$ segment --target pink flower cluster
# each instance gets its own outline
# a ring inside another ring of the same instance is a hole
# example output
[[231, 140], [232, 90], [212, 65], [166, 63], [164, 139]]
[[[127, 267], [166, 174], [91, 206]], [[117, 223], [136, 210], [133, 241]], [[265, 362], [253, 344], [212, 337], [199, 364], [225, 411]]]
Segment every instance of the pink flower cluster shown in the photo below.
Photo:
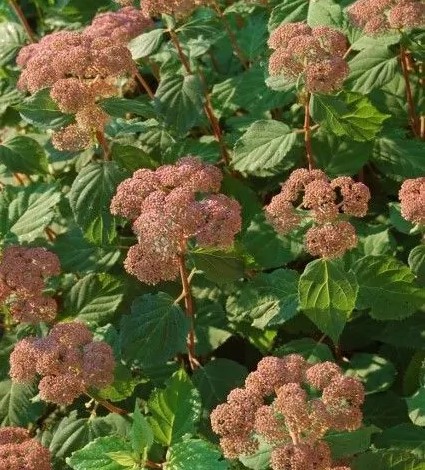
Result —
[[4, 427], [0, 429], [0, 468], [4, 470], [51, 470], [51, 456], [49, 450], [43, 446], [37, 441], [31, 438], [29, 433], [26, 429], [15, 427]]
[[420, 177], [422, 178], [410, 179], [404, 181], [399, 192], [399, 197], [401, 204], [401, 215], [407, 220], [415, 224], [425, 225], [425, 177]]
[[134, 220], [133, 229], [138, 238], [138, 244], [130, 248], [125, 263], [126, 270], [144, 283], [153, 284], [163, 281], [176, 279], [179, 271], [179, 257], [185, 253], [187, 239], [194, 238], [200, 246], [226, 247], [232, 245], [235, 234], [241, 230], [240, 206], [237, 201], [219, 193], [222, 177], [221, 171], [212, 165], [203, 163], [193, 156], [182, 157], [175, 165], [164, 165], [154, 171], [145, 169], [137, 170], [132, 177], [120, 183], [111, 204], [111, 213]]
[[55, 300], [43, 294], [45, 278], [60, 274], [60, 262], [55, 254], [43, 248], [29, 248], [17, 246], [10, 246], [4, 249], [0, 261], [0, 302], [6, 303], [13, 318], [20, 322], [37, 323], [41, 321], [48, 322], [55, 318], [57, 311], [57, 305]]
[[311, 255], [332, 258], [340, 257], [349, 249], [354, 248], [357, 244], [357, 237], [353, 226], [345, 220], [339, 220], [343, 214], [356, 217], [364, 217], [367, 213], [370, 196], [369, 189], [363, 183], [355, 182], [349, 177], [338, 177], [330, 181], [322, 170], [296, 169], [282, 186], [280, 193], [274, 197], [265, 209], [267, 219], [279, 233], [286, 234], [298, 227], [302, 220], [302, 216], [308, 214], [312, 218], [316, 225], [308, 230], [306, 237], [306, 248]]
[[81, 32], [63, 31], [46, 35], [36, 44], [31, 44], [22, 48], [17, 58], [17, 63], [22, 69], [17, 88], [34, 93], [43, 88], [51, 88], [50, 95], [63, 113], [75, 114], [76, 122], [55, 132], [52, 138], [53, 145], [60, 150], [77, 151], [91, 146], [93, 133], [103, 130], [110, 117], [96, 102], [100, 99], [116, 95], [118, 91], [116, 84], [118, 78], [134, 72], [135, 68], [130, 52], [126, 46], [127, 41], [151, 25], [151, 21], [140, 11], [129, 6], [118, 11], [101, 14], [94, 18], [93, 23]]
[[132, 39], [139, 35], [144, 31], [154, 26], [153, 21], [141, 11], [131, 6], [126, 6], [115, 12], [107, 12], [96, 15], [91, 24], [84, 29], [84, 34], [90, 36], [97, 38], [109, 38], [118, 43], [126, 44]]
[[425, 26], [425, 3], [420, 0], [358, 0], [347, 9], [348, 15], [353, 24], [357, 27], [362, 29], [366, 34], [373, 35], [384, 34], [392, 29], [407, 29]]
[[302, 78], [307, 91], [314, 93], [329, 93], [339, 89], [342, 85], [349, 72], [348, 66], [343, 57], [347, 49], [347, 41], [343, 34], [326, 26], [310, 28], [306, 23], [299, 22], [295, 23], [284, 23], [272, 32], [267, 45], [274, 50], [269, 60], [269, 73], [273, 76], [283, 75], [290, 81], [295, 82]]
[[[331, 452], [327, 443], [322, 440], [329, 430], [350, 431], [358, 429], [362, 422], [361, 406], [364, 400], [364, 388], [360, 381], [351, 377], [345, 377], [336, 363], [328, 362], [310, 365], [299, 355], [293, 354], [283, 358], [265, 357], [258, 363], [257, 370], [249, 374], [245, 382], [245, 387], [235, 389], [228, 395], [226, 403], [218, 405], [211, 413], [211, 423], [213, 431], [220, 436], [220, 444], [225, 456], [231, 459], [254, 453], [258, 447], [258, 437], [261, 437], [272, 446], [270, 466], [274, 470], [310, 470], [349, 469], [332, 462]], [[308, 392], [313, 388], [317, 393], [312, 394]]]
[[175, 16], [180, 17], [189, 15], [196, 7], [200, 5], [207, 4], [209, 0], [141, 0], [141, 8], [144, 13], [148, 16], [158, 16], [162, 14], [166, 14]]
[[70, 404], [80, 395], [91, 387], [102, 388], [112, 383], [114, 379], [115, 362], [112, 349], [108, 344], [102, 341], [93, 341], [93, 336], [89, 329], [81, 322], [74, 321], [69, 323], [60, 323], [54, 326], [47, 337], [42, 338], [28, 337], [19, 341], [12, 352], [10, 358], [10, 375], [13, 381], [21, 383], [31, 382], [37, 374], [42, 377], [39, 386], [40, 397], [47, 401], [62, 405]]

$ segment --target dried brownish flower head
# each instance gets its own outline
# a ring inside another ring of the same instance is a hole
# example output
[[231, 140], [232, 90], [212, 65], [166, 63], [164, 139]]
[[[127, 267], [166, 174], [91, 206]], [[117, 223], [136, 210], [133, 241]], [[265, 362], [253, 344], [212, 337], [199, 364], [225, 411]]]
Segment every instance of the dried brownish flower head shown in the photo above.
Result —
[[298, 81], [301, 76], [303, 80], [307, 91], [314, 93], [329, 93], [341, 88], [342, 84], [349, 72], [347, 64], [343, 57], [347, 49], [347, 41], [343, 34], [326, 26], [312, 28], [301, 22], [296, 23], [284, 23], [271, 33], [268, 43], [269, 47], [274, 49], [269, 61], [269, 72], [271, 76], [282, 75], [292, 82]]
[[[272, 448], [270, 465], [273, 470], [328, 470], [332, 468], [339, 468], [337, 463], [333, 463], [329, 445], [321, 439], [331, 430], [353, 430], [360, 427], [362, 415], [360, 408], [364, 400], [364, 390], [360, 381], [352, 377], [345, 377], [339, 367], [334, 363], [328, 362], [310, 365], [299, 355], [294, 354], [282, 358], [266, 357], [261, 360], [256, 370], [247, 376], [244, 389], [235, 389], [228, 396], [226, 403], [218, 405], [211, 413], [211, 425], [214, 432], [220, 436], [220, 445], [225, 456], [231, 459], [254, 453], [258, 447], [258, 437], [264, 439]], [[311, 389], [316, 389], [317, 393], [308, 394]]]
[[401, 215], [407, 220], [415, 224], [425, 225], [425, 177], [420, 177], [422, 178], [410, 179], [404, 181], [399, 192], [399, 197], [401, 205]]
[[43, 446], [37, 441], [31, 438], [28, 431], [26, 429], [15, 427], [4, 427], [0, 429], [0, 468], [6, 470], [51, 470], [51, 455], [48, 449]]
[[420, 0], [358, 0], [347, 9], [348, 15], [352, 23], [357, 27], [362, 29], [366, 34], [373, 35], [385, 34], [395, 29], [407, 29], [423, 27], [425, 24], [425, 3]]
[[280, 193], [272, 198], [271, 202], [265, 209], [266, 218], [280, 234], [286, 234], [300, 226], [303, 216], [310, 216], [316, 225], [308, 230], [305, 241], [307, 250], [310, 254], [327, 258], [334, 258], [342, 256], [347, 250], [354, 248], [357, 244], [357, 239], [354, 228], [349, 222], [339, 219], [345, 215], [356, 217], [362, 217], [366, 215], [371, 194], [367, 186], [348, 177], [338, 177], [330, 181], [321, 170], [296, 169], [282, 186]]
[[112, 383], [114, 379], [115, 362], [112, 349], [107, 343], [100, 341], [93, 341], [93, 337], [89, 329], [82, 322], [72, 322], [56, 324], [45, 338], [29, 337], [19, 341], [12, 352], [10, 358], [10, 375], [13, 381], [20, 383], [31, 382], [37, 375], [42, 377], [39, 384], [40, 397], [44, 400], [62, 405], [71, 404], [78, 396], [86, 391], [91, 387], [102, 388]]
[[130, 249], [124, 264], [127, 271], [138, 278], [142, 282], [149, 284], [176, 279], [179, 272], [179, 256], [184, 253], [187, 240], [194, 239], [202, 246], [227, 247], [232, 244], [235, 236], [241, 229], [240, 206], [238, 202], [222, 194], [214, 194], [219, 191], [222, 178], [222, 172], [212, 165], [204, 163], [191, 155], [180, 159], [175, 165], [163, 165], [154, 171], [144, 169], [136, 171], [133, 176], [120, 184], [111, 203], [112, 214], [130, 218], [133, 222], [133, 231], [137, 235], [139, 243]]
[[4, 302], [8, 307], [13, 318], [20, 322], [34, 323], [51, 321], [55, 318], [57, 311], [57, 305], [54, 299], [45, 295], [43, 291], [45, 287], [45, 278], [60, 274], [60, 265], [58, 257], [53, 253], [43, 248], [30, 248], [18, 246], [10, 246], [4, 249], [0, 259], [0, 302]]

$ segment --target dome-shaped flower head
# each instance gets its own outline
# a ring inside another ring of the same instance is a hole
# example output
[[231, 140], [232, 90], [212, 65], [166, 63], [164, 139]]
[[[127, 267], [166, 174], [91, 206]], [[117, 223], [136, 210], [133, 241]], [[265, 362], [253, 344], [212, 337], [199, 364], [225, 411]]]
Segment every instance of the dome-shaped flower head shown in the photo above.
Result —
[[422, 178], [410, 179], [404, 181], [399, 192], [399, 197], [401, 205], [401, 215], [407, 220], [415, 224], [425, 225], [425, 177], [420, 177]]
[[344, 59], [344, 55], [347, 49], [347, 41], [344, 35], [338, 31], [325, 26], [311, 28], [303, 23], [284, 23], [271, 33], [268, 43], [270, 48], [274, 49], [269, 61], [269, 72], [271, 76], [282, 75], [290, 82], [297, 82], [302, 77], [306, 90], [312, 93], [328, 93], [338, 90], [342, 85], [349, 72], [348, 66]]
[[11, 354], [10, 359], [11, 366], [10, 373], [12, 380], [19, 383], [32, 381], [36, 376], [42, 376], [39, 385], [40, 397], [45, 400], [62, 405], [69, 405], [81, 394], [85, 392], [91, 387], [102, 388], [112, 383], [114, 379], [115, 362], [112, 349], [109, 345], [101, 341], [93, 341], [93, 336], [89, 329], [81, 322], [57, 323], [45, 338], [28, 337], [18, 342]]
[[6, 470], [51, 470], [51, 455], [48, 449], [43, 446], [37, 441], [31, 437], [28, 431], [22, 428], [14, 427], [4, 427], [0, 429], [0, 468]]

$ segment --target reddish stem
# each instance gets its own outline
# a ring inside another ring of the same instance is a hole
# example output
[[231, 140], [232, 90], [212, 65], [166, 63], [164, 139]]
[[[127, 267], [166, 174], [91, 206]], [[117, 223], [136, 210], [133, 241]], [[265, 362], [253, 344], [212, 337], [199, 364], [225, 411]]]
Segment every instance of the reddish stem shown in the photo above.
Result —
[[146, 467], [151, 468], [158, 469], [162, 468], [162, 464], [160, 464], [153, 462], [149, 460], [147, 460], [144, 464]]
[[305, 147], [309, 170], [312, 170], [314, 166], [313, 161], [313, 154], [311, 140], [311, 122], [309, 106], [310, 102], [310, 92], [307, 95], [305, 106], [304, 134]]
[[145, 91], [152, 100], [155, 98], [154, 94], [149, 85], [145, 80], [138, 70], [136, 69], [135, 71], [135, 75], [137, 79]]
[[213, 3], [214, 8], [220, 19], [224, 27], [232, 45], [234, 51], [236, 55], [240, 61], [243, 67], [247, 70], [249, 68], [249, 64], [244, 54], [237, 43], [237, 39], [230, 26], [218, 3], [214, 0]]
[[9, 0], [9, 3], [14, 12], [19, 19], [19, 20], [26, 32], [30, 40], [30, 42], [35, 43], [37, 42], [37, 39], [30, 26], [24, 14], [16, 0]]
[[[211, 103], [204, 76], [199, 72], [199, 77], [202, 83], [204, 92], [205, 102], [203, 108], [208, 120], [209, 121], [214, 135], [219, 144], [222, 157], [227, 166], [229, 163], [229, 156], [224, 142], [223, 137], [219, 123], [214, 113]], [[181, 62], [186, 72], [191, 75], [194, 75], [188, 59], [183, 50], [177, 35], [173, 30], [169, 30], [170, 36], [178, 54]]]
[[110, 153], [109, 146], [107, 140], [103, 131], [96, 131], [96, 137], [102, 149], [103, 153], [103, 157], [105, 161], [109, 161], [110, 159]]
[[114, 405], [108, 401], [97, 397], [92, 397], [89, 393], [85, 392], [85, 393], [88, 397], [96, 402], [112, 413], [114, 413], [122, 415], [127, 415], [128, 413], [127, 411]]
[[400, 59], [402, 71], [405, 83], [406, 91], [406, 95], [408, 107], [408, 112], [410, 124], [412, 130], [415, 136], [419, 136], [418, 127], [418, 119], [417, 115], [410, 82], [409, 74], [408, 57], [405, 50], [403, 46], [400, 46]]
[[20, 173], [13, 173], [13, 175], [20, 185], [25, 185], [25, 182]]
[[183, 253], [178, 256], [179, 262], [179, 267], [181, 280], [182, 284], [185, 307], [186, 314], [190, 321], [190, 332], [189, 330], [187, 345], [189, 362], [192, 370], [198, 367], [199, 364], [196, 358], [195, 345], [195, 333], [194, 310], [193, 300], [190, 287], [188, 274], [185, 263], [185, 258]]

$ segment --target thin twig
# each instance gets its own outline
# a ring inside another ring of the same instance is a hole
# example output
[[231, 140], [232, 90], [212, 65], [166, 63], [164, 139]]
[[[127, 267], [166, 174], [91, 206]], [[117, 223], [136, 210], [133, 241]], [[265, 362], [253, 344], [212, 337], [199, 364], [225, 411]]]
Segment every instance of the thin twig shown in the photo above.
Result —
[[184, 254], [180, 254], [178, 257], [179, 261], [179, 266], [180, 274], [184, 296], [186, 314], [190, 321], [190, 329], [187, 343], [189, 363], [193, 371], [195, 369], [200, 365], [196, 358], [195, 347], [195, 333], [194, 310], [193, 299], [189, 282], [189, 278], [186, 267]]
[[102, 149], [103, 153], [103, 157], [105, 161], [109, 161], [110, 159], [110, 153], [109, 146], [104, 133], [103, 131], [96, 131], [96, 137]]
[[221, 21], [224, 27], [232, 45], [232, 47], [235, 53], [242, 65], [246, 70], [249, 68], [249, 63], [244, 54], [237, 43], [237, 39], [219, 5], [216, 0], [213, 1], [213, 6]]
[[114, 413], [122, 415], [127, 415], [128, 411], [125, 410], [114, 405], [108, 401], [97, 397], [93, 397], [87, 393], [86, 394], [89, 398], [93, 399], [99, 404], [112, 413]]
[[9, 0], [9, 2], [10, 6], [15, 13], [26, 32], [30, 40], [30, 42], [35, 43], [37, 42], [37, 39], [28, 22], [22, 10], [16, 0]]
[[[222, 157], [226, 165], [229, 165], [230, 160], [219, 123], [214, 113], [207, 87], [206, 80], [202, 73], [198, 70], [198, 75], [201, 81], [203, 87], [205, 100], [204, 111], [209, 121], [214, 135], [219, 144]], [[174, 31], [170, 29], [169, 32], [171, 40], [179, 56], [181, 62], [186, 72], [190, 75], [194, 75], [188, 59], [183, 50], [177, 35]]]
[[162, 464], [160, 464], [153, 462], [149, 460], [147, 460], [144, 464], [146, 467], [151, 468], [158, 469], [162, 468]]
[[140, 84], [151, 99], [153, 100], [154, 98], [155, 97], [153, 92], [149, 85], [145, 80], [136, 67], [135, 74], [135, 75]]
[[406, 95], [408, 107], [408, 112], [410, 124], [412, 130], [415, 136], [419, 137], [418, 126], [418, 120], [417, 116], [410, 82], [408, 66], [408, 59], [404, 47], [400, 45], [400, 59], [402, 71], [405, 83], [406, 91]]
[[13, 173], [13, 175], [20, 185], [25, 185], [25, 182], [20, 173]]
[[313, 161], [313, 156], [311, 140], [311, 123], [309, 106], [310, 102], [310, 93], [307, 94], [306, 102], [304, 107], [305, 111], [304, 130], [304, 137], [306, 153], [308, 164], [309, 170], [312, 170], [314, 166]]

